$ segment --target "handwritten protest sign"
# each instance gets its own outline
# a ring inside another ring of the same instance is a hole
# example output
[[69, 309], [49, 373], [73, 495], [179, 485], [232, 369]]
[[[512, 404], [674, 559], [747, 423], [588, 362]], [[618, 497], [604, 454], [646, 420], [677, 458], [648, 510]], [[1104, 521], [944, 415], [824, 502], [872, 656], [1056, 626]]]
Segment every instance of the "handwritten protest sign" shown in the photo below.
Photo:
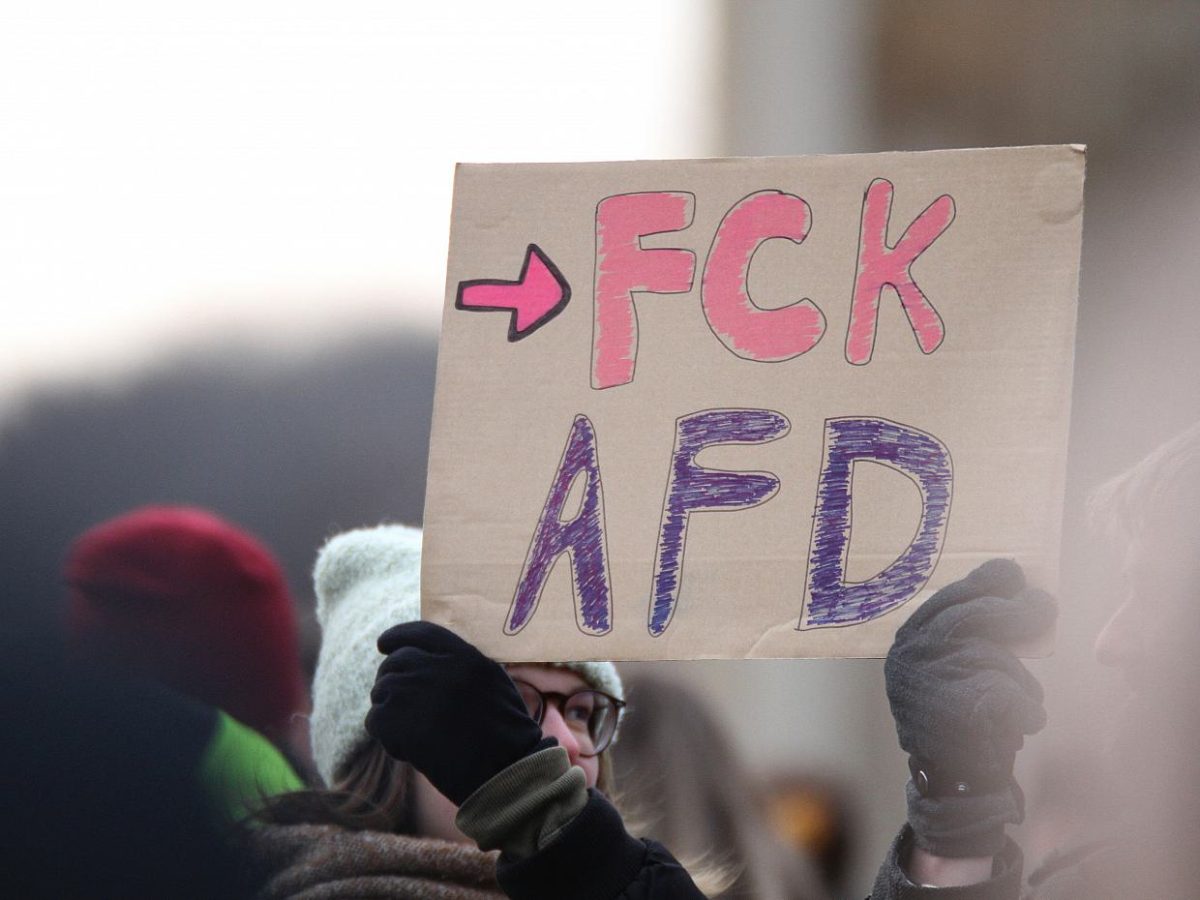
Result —
[[883, 655], [896, 628], [928, 593], [995, 555], [1014, 556], [1047, 587], [1056, 579], [1077, 291], [1084, 155], [1078, 146], [841, 156], [574, 164], [462, 165], [457, 169], [425, 516], [423, 614], [458, 630], [494, 657], [507, 660]]

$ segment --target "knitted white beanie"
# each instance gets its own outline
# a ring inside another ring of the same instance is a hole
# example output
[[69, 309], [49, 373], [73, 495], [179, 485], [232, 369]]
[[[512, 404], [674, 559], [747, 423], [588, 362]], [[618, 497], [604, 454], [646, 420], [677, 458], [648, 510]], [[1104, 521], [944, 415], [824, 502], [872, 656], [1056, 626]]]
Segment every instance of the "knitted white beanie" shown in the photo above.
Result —
[[[332, 786], [337, 773], [370, 739], [363, 724], [370, 707], [370, 693], [382, 657], [376, 647], [377, 638], [391, 626], [420, 619], [421, 529], [400, 525], [383, 525], [341, 533], [330, 539], [319, 551], [313, 575], [317, 603], [316, 616], [323, 632], [312, 692], [311, 739], [314, 760], [325, 783]], [[573, 670], [593, 687], [623, 700], [623, 687], [615, 667], [609, 662], [582, 661], [544, 664]]]

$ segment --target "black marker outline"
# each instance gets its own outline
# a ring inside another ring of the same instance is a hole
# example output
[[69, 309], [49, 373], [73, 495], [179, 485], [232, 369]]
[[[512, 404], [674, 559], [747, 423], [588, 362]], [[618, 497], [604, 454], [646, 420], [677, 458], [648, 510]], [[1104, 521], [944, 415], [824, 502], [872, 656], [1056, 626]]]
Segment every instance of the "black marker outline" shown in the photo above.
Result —
[[[595, 254], [593, 269], [593, 304], [589, 370], [590, 387], [597, 392], [633, 383], [636, 375], [636, 367], [639, 348], [640, 325], [636, 295], [682, 296], [695, 291], [698, 256], [695, 250], [684, 247], [645, 247], [642, 242], [644, 238], [686, 231], [694, 224], [698, 199], [694, 192], [682, 190], [650, 190], [626, 192], [606, 196], [597, 202], [594, 213]], [[659, 194], [675, 195], [689, 198], [685, 203], [685, 224], [680, 228], [648, 232], [637, 236], [638, 251], [649, 253], [661, 250], [680, 251], [692, 256], [692, 275], [687, 289], [680, 291], [632, 290], [628, 292], [632, 315], [633, 352], [630, 358], [631, 370], [629, 381], [601, 387], [596, 385], [595, 370], [597, 351], [597, 312], [595, 300], [600, 272], [599, 218], [600, 208], [607, 200], [638, 195]]]
[[[878, 176], [871, 180], [863, 192], [858, 242], [856, 249], [854, 275], [851, 285], [851, 299], [843, 355], [847, 362], [854, 366], [866, 366], [872, 361], [878, 330], [878, 323], [884, 288], [891, 288], [898, 300], [921, 353], [927, 356], [937, 351], [944, 344], [948, 330], [944, 319], [933, 302], [920, 287], [910, 270], [916, 263], [950, 227], [957, 218], [957, 202], [952, 194], [943, 193], [930, 202], [909, 224], [894, 243], [889, 243], [892, 212], [894, 208], [895, 185], [889, 178]], [[887, 184], [891, 191], [888, 202], [888, 209], [884, 227], [883, 244], [889, 252], [894, 251], [914, 224], [944, 198], [948, 198], [951, 204], [950, 217], [943, 229], [922, 251], [914, 256], [905, 270], [910, 282], [928, 305], [941, 326], [942, 337], [932, 349], [925, 351], [921, 346], [921, 340], [898, 286], [890, 281], [883, 281], [874, 300], [874, 326], [871, 332], [870, 347], [866, 358], [858, 363], [850, 358], [850, 341], [856, 314], [855, 296], [860, 272], [867, 197], [872, 187], [879, 182]]]
[[[520, 274], [516, 280], [494, 279], [478, 279], [459, 281], [454, 305], [456, 309], [467, 311], [502, 311], [511, 313], [508, 330], [508, 342], [515, 342], [535, 332], [564, 310], [572, 295], [571, 288], [564, 275], [536, 243], [530, 243], [527, 247]], [[561, 299], [547, 312], [542, 315], [529, 327], [521, 332], [516, 328], [518, 312], [514, 307], [506, 306], [463, 305], [463, 296], [465, 289], [477, 286], [520, 286], [526, 279], [533, 254], [536, 254], [558, 284], [562, 293]]]

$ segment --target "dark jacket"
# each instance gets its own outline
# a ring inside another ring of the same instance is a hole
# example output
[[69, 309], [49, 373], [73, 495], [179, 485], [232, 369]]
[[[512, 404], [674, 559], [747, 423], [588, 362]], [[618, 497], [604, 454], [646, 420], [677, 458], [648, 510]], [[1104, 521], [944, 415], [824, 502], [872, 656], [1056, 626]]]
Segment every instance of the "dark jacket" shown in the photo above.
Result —
[[261, 825], [246, 829], [245, 837], [257, 863], [256, 874], [263, 880], [258, 897], [262, 900], [319, 897], [329, 900], [370, 897], [400, 900], [501, 900], [502, 896], [496, 884], [494, 854], [484, 853], [469, 845], [377, 831], [350, 831], [335, 825]]
[[532, 856], [514, 861], [469, 845], [375, 831], [349, 831], [334, 825], [266, 825], [246, 829], [245, 837], [257, 862], [256, 873], [264, 883], [259, 896], [265, 900], [318, 896], [330, 898], [387, 897], [402, 900], [481, 900], [504, 895], [519, 900], [695, 900], [702, 897], [686, 872], [661, 845], [629, 837], [617, 812], [602, 796], [593, 791], [583, 811], [556, 835], [556, 839]]
[[665, 848], [653, 841], [636, 839], [629, 835], [618, 812], [601, 794], [590, 790], [587, 803], [579, 814], [558, 832], [554, 840], [527, 858], [512, 861], [501, 855], [497, 869], [498, 881], [508, 896], [516, 900], [555, 900], [568, 897], [574, 900], [702, 900], [703, 896], [686, 871]]
[[483, 849], [501, 849], [496, 875], [501, 886], [513, 900], [693, 900], [704, 898], [684, 868], [659, 843], [636, 839], [627, 832], [620, 814], [601, 792], [587, 787], [583, 770], [571, 765], [566, 750], [554, 744], [519, 760], [478, 788], [460, 807], [455, 824]]

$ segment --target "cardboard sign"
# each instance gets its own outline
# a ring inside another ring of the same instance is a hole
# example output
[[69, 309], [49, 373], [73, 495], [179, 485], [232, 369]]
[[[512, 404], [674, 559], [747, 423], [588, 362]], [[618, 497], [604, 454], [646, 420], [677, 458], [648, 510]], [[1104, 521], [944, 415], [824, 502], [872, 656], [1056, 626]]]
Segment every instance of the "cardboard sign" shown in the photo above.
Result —
[[1059, 544], [1082, 220], [1083, 147], [1053, 146], [844, 156], [573, 164], [461, 165], [457, 169], [425, 514], [423, 615], [451, 627], [501, 660], [866, 656], [885, 655], [896, 628], [927, 594], [994, 556], [1013, 556], [1042, 584], [1053, 589]]

